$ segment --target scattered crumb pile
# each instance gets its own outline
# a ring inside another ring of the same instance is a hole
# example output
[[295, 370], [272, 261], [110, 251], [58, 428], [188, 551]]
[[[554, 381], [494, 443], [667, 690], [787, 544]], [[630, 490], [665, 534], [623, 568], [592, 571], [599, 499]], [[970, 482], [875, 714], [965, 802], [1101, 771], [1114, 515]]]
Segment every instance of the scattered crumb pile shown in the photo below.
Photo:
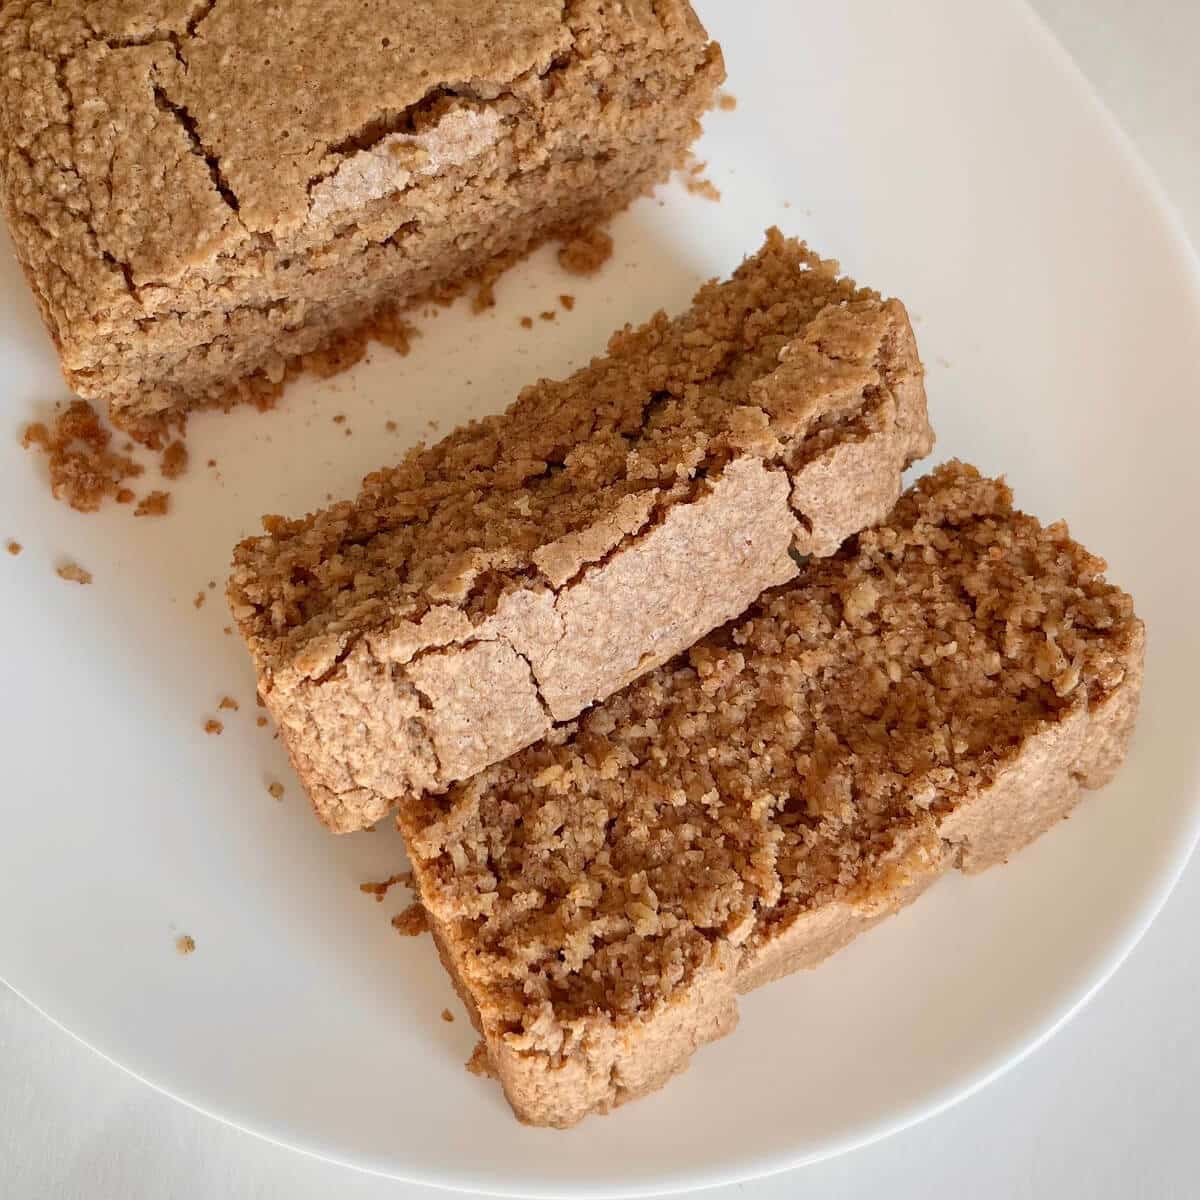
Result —
[[56, 574], [64, 580], [81, 585], [90, 585], [93, 581], [93, 576], [88, 570], [71, 561], [67, 561], [56, 568]]
[[102, 425], [96, 411], [84, 401], [76, 400], [57, 416], [51, 428], [38, 421], [27, 426], [22, 439], [23, 447], [39, 449], [47, 458], [53, 496], [81, 512], [95, 512], [107, 497], [126, 504], [133, 499], [133, 493], [123, 485], [124, 481], [141, 475], [144, 469], [128, 457], [109, 450], [112, 433]]
[[177, 938], [175, 943], [177, 951], [180, 955], [186, 956], [192, 954], [196, 948], [196, 944], [193, 937], [185, 934]]
[[565, 243], [558, 251], [558, 259], [560, 266], [570, 274], [584, 276], [595, 274], [611, 257], [613, 250], [613, 241], [610, 235], [599, 228], [581, 232]]

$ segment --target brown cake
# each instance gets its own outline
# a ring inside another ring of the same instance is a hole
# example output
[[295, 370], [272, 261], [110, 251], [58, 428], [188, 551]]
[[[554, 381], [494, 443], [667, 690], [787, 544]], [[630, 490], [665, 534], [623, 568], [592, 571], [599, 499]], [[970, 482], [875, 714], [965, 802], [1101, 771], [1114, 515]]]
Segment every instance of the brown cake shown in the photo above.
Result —
[[290, 0], [265, 12], [256, 0], [11, 0], [0, 7], [0, 197], [20, 259], [75, 392], [109, 404], [115, 420], [136, 428], [193, 405], [268, 392], [300, 355], [336, 347], [348, 334], [388, 324], [403, 305], [526, 250], [548, 235], [567, 235], [623, 207], [679, 162], [724, 74], [721, 58], [685, 0], [378, 0]]
[[568, 379], [530, 386], [507, 412], [468, 426], [366, 480], [360, 497], [299, 520], [267, 519], [268, 534], [238, 546], [228, 595], [255, 662], [261, 690], [321, 818], [336, 831], [356, 830], [379, 819], [398, 798], [416, 791], [438, 791], [529, 744], [741, 613], [764, 590], [794, 576], [800, 556], [832, 554], [845, 537], [886, 515], [900, 492], [902, 470], [932, 448], [920, 363], [904, 307], [856, 285], [796, 242], [772, 230], [764, 247], [726, 282], [707, 284], [684, 315], [617, 333], [605, 355]]
[[662, 1085], [705, 1042], [731, 1031], [737, 1019], [736, 993], [820, 961], [954, 867], [976, 872], [1004, 860], [1068, 813], [1084, 789], [1102, 786], [1120, 765], [1135, 718], [1141, 679], [1144, 631], [1128, 596], [1103, 579], [1104, 563], [1071, 540], [1063, 524], [1046, 527], [1012, 508], [1005, 485], [952, 462], [916, 485], [884, 523], [848, 542], [835, 557], [810, 561], [793, 582], [762, 597], [747, 614], [538, 744], [439, 796], [415, 798], [398, 809], [419, 892], [445, 964], [481, 1030], [489, 1062], [520, 1119], [563, 1127]]

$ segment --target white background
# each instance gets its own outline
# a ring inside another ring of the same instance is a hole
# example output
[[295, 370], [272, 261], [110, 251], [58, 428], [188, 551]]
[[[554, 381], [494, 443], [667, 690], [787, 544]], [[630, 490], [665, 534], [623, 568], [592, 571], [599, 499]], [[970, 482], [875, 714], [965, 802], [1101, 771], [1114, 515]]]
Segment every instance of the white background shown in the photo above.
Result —
[[[1143, 943], [1089, 1007], [1034, 1056], [979, 1094], [941, 1116], [863, 1151], [770, 1180], [707, 1193], [714, 1200], [772, 1200], [786, 1196], [907, 1198], [970, 1193], [981, 1198], [1038, 1196], [1169, 1200], [1200, 1194], [1200, 1032], [1196, 1020], [1200, 983], [1196, 930], [1200, 922], [1200, 863], [1194, 863]], [[163, 1098], [87, 1051], [0, 987], [0, 1197], [112, 1200], [286, 1197], [290, 1200], [335, 1196], [349, 1200], [446, 1195], [374, 1179], [305, 1158], [236, 1132]], [[1194, 67], [1200, 55], [1200, 5], [1182, 0], [1035, 0], [1165, 184], [1195, 241], [1200, 242], [1200, 98]]]

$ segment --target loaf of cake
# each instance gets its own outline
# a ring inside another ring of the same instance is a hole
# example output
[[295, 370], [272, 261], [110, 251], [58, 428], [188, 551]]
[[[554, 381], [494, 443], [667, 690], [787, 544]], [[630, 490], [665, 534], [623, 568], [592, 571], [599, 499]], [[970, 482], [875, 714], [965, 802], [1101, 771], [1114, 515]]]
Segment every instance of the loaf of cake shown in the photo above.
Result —
[[821, 960], [909, 901], [947, 869], [978, 871], [1002, 861], [1065, 816], [1085, 789], [1104, 785], [1123, 759], [1140, 696], [1144, 633], [1129, 596], [1104, 580], [1104, 563], [1073, 541], [1062, 523], [1046, 527], [1012, 508], [1007, 486], [953, 462], [919, 482], [882, 524], [852, 539], [832, 558], [810, 560], [791, 583], [765, 595], [743, 616], [536, 745], [437, 796], [412, 797], [398, 807], [418, 890], [445, 964], [480, 1030], [488, 1062], [522, 1121], [563, 1127], [656, 1088], [687, 1064], [695, 1048], [735, 1027], [738, 993]]
[[345, 0], [294, 0], [265, 9], [258, 0], [10, 0], [0, 7], [0, 197], [17, 252], [73, 389], [84, 399], [108, 402], [115, 421], [137, 431], [198, 404], [265, 396], [299, 357], [320, 350], [334, 353], [347, 336], [389, 327], [402, 307], [534, 246], [605, 218], [669, 173], [699, 131], [698, 121], [723, 77], [723, 63], [686, 0], [387, 0], [366, 5]]
[[920, 362], [904, 306], [853, 284], [798, 242], [771, 231], [763, 248], [727, 281], [703, 286], [687, 313], [616, 333], [605, 355], [566, 380], [530, 386], [506, 413], [474, 423], [366, 479], [361, 496], [300, 520], [266, 519], [267, 534], [239, 545], [229, 589], [232, 610], [256, 664], [259, 689], [321, 818], [338, 832], [369, 826], [403, 795], [443, 789], [537, 740], [742, 612], [760, 593], [793, 577], [803, 556], [830, 556], [847, 536], [884, 517], [900, 493], [902, 471], [932, 448]]

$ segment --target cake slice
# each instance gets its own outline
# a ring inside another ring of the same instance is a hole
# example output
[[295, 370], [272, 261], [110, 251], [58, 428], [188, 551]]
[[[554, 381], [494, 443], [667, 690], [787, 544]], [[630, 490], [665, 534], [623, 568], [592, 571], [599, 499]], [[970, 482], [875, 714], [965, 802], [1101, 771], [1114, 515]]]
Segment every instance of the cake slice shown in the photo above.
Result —
[[532, 1124], [565, 1126], [654, 1089], [684, 1067], [697, 1046], [731, 1031], [737, 1020], [736, 994], [822, 959], [909, 901], [947, 869], [978, 871], [1004, 860], [1067, 814], [1084, 789], [1104, 785], [1123, 759], [1140, 696], [1144, 632], [1127, 595], [1103, 579], [1104, 563], [1071, 540], [1062, 523], [1046, 527], [1012, 508], [1007, 486], [953, 462], [919, 482], [884, 523], [852, 540], [833, 558], [811, 560], [791, 584], [766, 594], [742, 617], [538, 744], [438, 796], [415, 797], [398, 807], [418, 890], [445, 964], [481, 1032], [488, 1059], [518, 1117]]
[[107, 402], [116, 422], [138, 431], [198, 404], [269, 394], [295, 360], [376, 326], [382, 333], [403, 306], [525, 251], [549, 235], [567, 235], [622, 208], [679, 163], [724, 74], [721, 56], [685, 0], [379, 0], [312, 0], [274, 5], [267, 15], [258, 0], [14, 0], [0, 7], [0, 198], [17, 252], [73, 389], [85, 399]]
[[885, 515], [900, 492], [902, 471], [932, 447], [921, 369], [905, 308], [855, 285], [800, 244], [771, 231], [764, 247], [726, 282], [705, 285], [687, 313], [616, 333], [606, 355], [564, 381], [530, 386], [507, 412], [468, 426], [365, 481], [361, 496], [300, 520], [266, 519], [267, 534], [239, 545], [228, 596], [255, 663], [261, 691], [321, 819], [338, 832], [369, 826], [403, 795], [441, 789], [530, 744], [743, 611], [762, 591], [795, 576], [797, 556], [832, 554], [844, 538]]

